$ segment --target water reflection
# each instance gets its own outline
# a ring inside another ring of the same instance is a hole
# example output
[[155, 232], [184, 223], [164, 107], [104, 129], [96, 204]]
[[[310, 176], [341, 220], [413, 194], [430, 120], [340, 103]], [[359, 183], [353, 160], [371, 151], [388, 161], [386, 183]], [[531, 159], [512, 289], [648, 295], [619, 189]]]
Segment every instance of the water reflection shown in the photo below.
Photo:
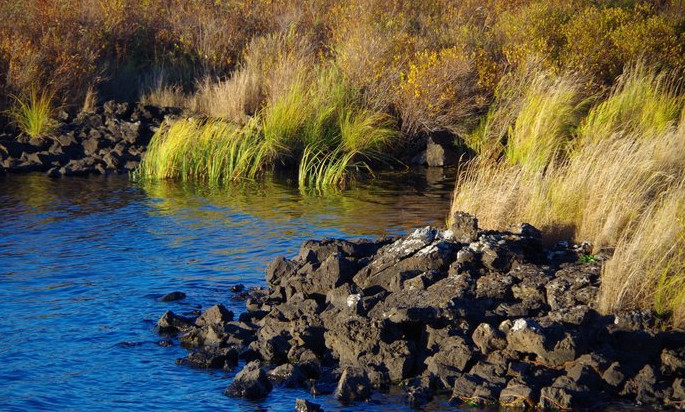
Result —
[[454, 170], [429, 169], [411, 172], [379, 174], [375, 180], [357, 183], [347, 190], [324, 193], [301, 190], [293, 186], [292, 180], [282, 176], [271, 176], [260, 183], [250, 182], [231, 186], [209, 187], [192, 183], [167, 182], [143, 182], [138, 184], [146, 193], [155, 212], [167, 216], [183, 214], [184, 218], [194, 220], [199, 224], [207, 220], [223, 219], [224, 225], [228, 228], [240, 227], [244, 220], [234, 218], [241, 214], [251, 215], [271, 224], [300, 220], [319, 226], [342, 229], [351, 235], [367, 235], [397, 232], [428, 224], [443, 225], [449, 206]]
[[107, 178], [73, 178], [56, 180], [37, 174], [28, 175], [0, 177], [0, 211], [4, 218], [9, 218], [13, 215], [25, 217], [30, 215], [41, 216], [48, 222], [78, 216], [84, 216], [92, 213], [109, 212], [125, 207], [132, 201], [139, 198], [143, 195], [136, 190], [132, 190], [127, 176], [115, 176]]

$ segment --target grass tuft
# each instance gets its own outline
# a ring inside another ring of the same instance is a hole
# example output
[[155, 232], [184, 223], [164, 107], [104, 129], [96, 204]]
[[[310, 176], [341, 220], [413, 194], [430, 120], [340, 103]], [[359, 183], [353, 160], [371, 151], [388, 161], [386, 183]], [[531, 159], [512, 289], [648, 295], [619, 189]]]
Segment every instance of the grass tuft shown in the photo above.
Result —
[[341, 187], [357, 171], [370, 171], [367, 159], [381, 157], [381, 150], [397, 136], [392, 118], [387, 115], [358, 107], [354, 94], [346, 85], [338, 70], [333, 67], [318, 67], [315, 72], [302, 71], [291, 77], [290, 88], [272, 97], [259, 112], [252, 116], [243, 124], [216, 118], [208, 120], [182, 120], [159, 132], [154, 136], [139, 170], [136, 175], [142, 178], [171, 179], [198, 179], [218, 183], [244, 178], [254, 179], [263, 171], [278, 164], [294, 165], [299, 173], [298, 181], [301, 187]]
[[546, 72], [540, 72], [532, 79], [522, 97], [523, 101], [513, 126], [509, 129], [505, 154], [509, 162], [519, 164], [526, 170], [541, 171], [554, 161], [562, 157], [573, 137], [573, 132], [579, 121], [584, 106], [581, 94], [581, 85], [577, 78], [570, 75], [555, 76]]
[[680, 183], [661, 196], [635, 223], [635, 230], [619, 240], [614, 257], [603, 267], [601, 294], [601, 309], [607, 312], [623, 309], [643, 308], [647, 304], [653, 307], [657, 314], [664, 317], [671, 316], [675, 324], [685, 325], [685, 179], [681, 178]]
[[12, 96], [15, 102], [14, 107], [9, 110], [8, 114], [14, 124], [19, 128], [22, 133], [32, 137], [37, 137], [46, 135], [55, 130], [57, 124], [53, 117], [55, 112], [55, 108], [52, 103], [54, 94], [44, 90], [39, 92], [34, 86], [26, 98], [21, 98], [16, 96]]
[[592, 109], [584, 120], [578, 131], [585, 141], [592, 141], [610, 138], [613, 134], [623, 132], [634, 132], [648, 135], [661, 132], [677, 123], [684, 97], [678, 94], [678, 85], [676, 81], [676, 74], [663, 71], [658, 72], [641, 61], [627, 67], [612, 89], [608, 98]]
[[263, 166], [262, 160], [259, 156], [259, 141], [254, 138], [257, 133], [256, 121], [251, 122], [242, 127], [220, 120], [199, 120], [189, 119], [175, 122], [165, 130], [160, 129], [153, 137], [146, 154], [136, 174], [136, 178], [151, 179], [175, 179], [186, 180], [193, 179], [206, 181], [212, 183], [222, 183], [243, 178], [253, 178]]

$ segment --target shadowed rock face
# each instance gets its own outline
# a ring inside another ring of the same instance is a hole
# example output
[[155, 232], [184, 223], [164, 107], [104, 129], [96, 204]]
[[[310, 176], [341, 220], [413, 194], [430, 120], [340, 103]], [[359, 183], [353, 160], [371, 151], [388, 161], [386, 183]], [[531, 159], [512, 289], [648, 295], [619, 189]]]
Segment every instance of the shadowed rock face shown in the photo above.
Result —
[[227, 396], [236, 397], [240, 397], [248, 399], [260, 399], [265, 397], [272, 391], [272, 385], [266, 376], [264, 369], [260, 367], [259, 361], [254, 361], [247, 364], [241, 371], [237, 373], [231, 385], [227, 388], [225, 392]]
[[0, 174], [7, 173], [45, 172], [49, 177], [74, 176], [83, 176], [94, 174], [127, 173], [134, 170], [138, 165], [154, 133], [159, 129], [166, 118], [176, 117], [180, 114], [180, 109], [138, 105], [131, 108], [128, 103], [119, 103], [109, 101], [91, 113], [81, 113], [73, 119], [60, 123], [52, 135], [35, 138], [20, 136], [16, 138], [0, 134]]
[[232, 396], [260, 397], [271, 384], [307, 388], [316, 394], [335, 394], [343, 402], [360, 401], [395, 384], [403, 384], [410, 405], [417, 407], [431, 400], [436, 391], [450, 391], [455, 402], [496, 403], [515, 407], [566, 408], [592, 408], [617, 400], [646, 404], [681, 405], [685, 398], [685, 334], [678, 331], [655, 331], [654, 317], [645, 312], [604, 316], [595, 311], [601, 263], [578, 263], [586, 248], [565, 244], [544, 251], [538, 230], [522, 223], [505, 232], [479, 231], [475, 218], [465, 215], [450, 232], [427, 227], [403, 237], [356, 241], [329, 239], [305, 242], [297, 258], [277, 258], [267, 267], [268, 288], [247, 291], [246, 310], [237, 322], [219, 306], [210, 308], [193, 321], [167, 312], [159, 321], [159, 332], [177, 333], [182, 344], [194, 350], [181, 362], [192, 366], [231, 369], [238, 355], [249, 362], [226, 393]]

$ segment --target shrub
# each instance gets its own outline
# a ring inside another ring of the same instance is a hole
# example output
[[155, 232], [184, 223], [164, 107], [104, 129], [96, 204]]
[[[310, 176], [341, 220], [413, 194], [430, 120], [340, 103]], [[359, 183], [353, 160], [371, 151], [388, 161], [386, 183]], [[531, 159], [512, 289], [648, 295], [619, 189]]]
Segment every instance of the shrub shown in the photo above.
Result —
[[494, 31], [495, 36], [501, 37], [501, 46], [502, 53], [508, 64], [515, 68], [525, 65], [533, 55], [547, 67], [551, 69], [559, 67], [557, 63], [565, 40], [562, 29], [578, 6], [580, 2], [572, 1], [553, 0], [551, 1], [531, 1], [526, 4], [503, 11], [497, 21]]
[[417, 54], [402, 77], [399, 86], [396, 104], [402, 120], [402, 132], [412, 135], [422, 132], [427, 133], [441, 131], [449, 131], [456, 134], [462, 134], [471, 129], [477, 112], [485, 103], [485, 99], [478, 87], [478, 74], [473, 60], [464, 52], [455, 47], [439, 50], [439, 52], [425, 51]]
[[336, 22], [331, 29], [331, 46], [336, 64], [352, 87], [360, 91], [364, 106], [375, 111], [389, 111], [393, 103], [395, 86], [399, 83], [401, 73], [414, 49], [414, 38], [408, 33], [406, 21], [407, 16], [400, 7], [396, 8], [392, 7], [383, 8], [383, 2], [370, 1], [338, 7], [333, 12]]
[[614, 78], [620, 74], [623, 64], [623, 60], [620, 52], [613, 43], [612, 34], [616, 29], [627, 22], [632, 16], [628, 10], [619, 7], [599, 8], [595, 6], [590, 6], [573, 15], [571, 19], [559, 29], [566, 40], [560, 58], [560, 64], [581, 72], [592, 77], [600, 84], [610, 83]]
[[676, 11], [661, 11], [645, 2], [638, 2], [631, 5], [608, 7], [588, 6], [573, 15], [569, 22], [564, 25], [562, 29], [566, 43], [560, 56], [560, 65], [580, 71], [589, 76], [598, 84], [611, 84], [622, 71], [625, 63], [647, 57], [652, 64], [658, 63], [664, 67], [683, 67], [684, 60], [683, 31], [677, 27], [683, 22]]

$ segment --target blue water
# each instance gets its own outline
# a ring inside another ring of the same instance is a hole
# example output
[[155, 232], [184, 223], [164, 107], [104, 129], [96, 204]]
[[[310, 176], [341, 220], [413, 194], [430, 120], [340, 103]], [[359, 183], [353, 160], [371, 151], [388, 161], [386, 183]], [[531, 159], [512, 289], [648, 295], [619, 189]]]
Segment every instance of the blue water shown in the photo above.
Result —
[[[377, 181], [340, 193], [301, 193], [279, 178], [238, 188], [209, 188], [177, 183], [132, 184], [126, 177], [51, 180], [41, 176], [0, 176], [0, 409], [14, 411], [37, 410], [166, 410], [292, 411], [297, 397], [321, 403], [326, 411], [409, 411], [397, 394], [375, 395], [370, 403], [343, 406], [331, 397], [313, 397], [301, 390], [276, 389], [264, 401], [250, 402], [224, 397], [223, 392], [234, 374], [221, 371], [199, 371], [174, 364], [174, 360], [187, 354], [181, 347], [160, 347], [152, 326], [167, 308], [181, 314], [222, 302], [238, 313], [244, 304], [231, 302], [231, 285], [264, 286], [263, 269], [277, 255], [295, 256], [301, 242], [309, 238], [370, 236], [405, 232], [412, 227], [443, 222], [448, 208], [452, 178], [434, 173], [379, 177]], [[187, 293], [186, 300], [164, 304], [156, 298], [175, 289]], [[429, 408], [441, 409], [447, 406], [438, 401]]]

